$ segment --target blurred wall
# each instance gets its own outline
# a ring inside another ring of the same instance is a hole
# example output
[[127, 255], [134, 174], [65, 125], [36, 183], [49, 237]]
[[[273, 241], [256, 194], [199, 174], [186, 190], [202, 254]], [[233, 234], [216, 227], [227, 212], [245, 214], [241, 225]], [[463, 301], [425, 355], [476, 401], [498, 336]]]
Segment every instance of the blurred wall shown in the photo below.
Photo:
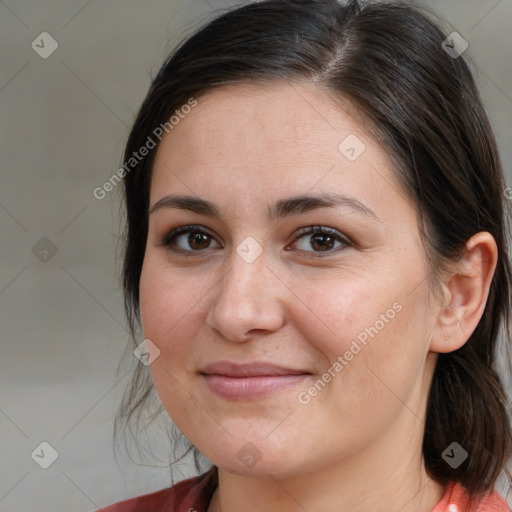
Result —
[[[118, 465], [112, 451], [112, 420], [129, 375], [114, 373], [127, 341], [118, 279], [121, 266], [115, 252], [119, 237], [119, 196], [113, 192], [100, 201], [91, 194], [120, 167], [123, 146], [134, 115], [163, 59], [182, 36], [218, 9], [239, 4], [212, 0], [103, 0], [0, 0], [0, 114], [2, 118], [0, 188], [0, 315], [2, 355], [0, 359], [0, 425], [2, 460], [0, 467], [0, 511], [85, 512], [106, 504], [167, 486], [170, 476], [164, 460], [144, 457], [135, 462], [121, 457]], [[511, 166], [512, 90], [510, 34], [512, 30], [512, 0], [433, 0], [425, 3], [447, 18], [467, 42], [478, 66], [482, 94], [496, 131], [508, 175], [508, 184], [512, 186]], [[174, 476], [178, 479], [195, 473], [187, 463]]]

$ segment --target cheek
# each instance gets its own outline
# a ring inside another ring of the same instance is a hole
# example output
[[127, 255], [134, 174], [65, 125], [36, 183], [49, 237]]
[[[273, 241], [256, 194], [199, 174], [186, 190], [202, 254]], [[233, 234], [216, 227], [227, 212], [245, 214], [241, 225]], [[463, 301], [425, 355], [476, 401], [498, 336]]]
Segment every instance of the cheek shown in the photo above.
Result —
[[[381, 280], [349, 279], [331, 279], [327, 282], [315, 281], [314, 286], [309, 282], [297, 283], [293, 291], [301, 299], [294, 308], [293, 323], [302, 338], [313, 347], [319, 356], [319, 372], [328, 372], [336, 377], [325, 376], [330, 381], [328, 386], [336, 396], [336, 401], [345, 408], [359, 408], [364, 402], [366, 411], [373, 409], [367, 405], [372, 404], [379, 409], [392, 401], [396, 406], [400, 403], [396, 396], [406, 396], [421, 372], [428, 351], [429, 327], [425, 314], [425, 304], [424, 287], [420, 287], [413, 293], [405, 275], [403, 280], [386, 278]], [[329, 401], [334, 397], [328, 391], [316, 402]]]
[[140, 316], [144, 338], [150, 339], [160, 350], [160, 354], [149, 367], [154, 386], [167, 412], [180, 428], [189, 429], [190, 418], [194, 418], [197, 413], [197, 402], [192, 399], [190, 392], [190, 373], [191, 355], [195, 350], [194, 340], [198, 339], [197, 332], [202, 324], [197, 315], [201, 315], [202, 299], [206, 300], [208, 289], [203, 278], [186, 278], [158, 262], [154, 263], [149, 256], [144, 264], [140, 280]]
[[194, 339], [200, 324], [198, 317], [204, 307], [203, 301], [207, 300], [209, 288], [206, 284], [206, 280], [197, 278], [185, 278], [181, 275], [162, 266], [148, 261], [143, 268], [140, 281], [140, 312], [142, 329], [145, 337], [149, 339], [159, 347], [162, 359], [169, 360], [176, 368], [184, 356], [184, 351], [190, 351], [192, 347], [190, 341]]
[[305, 340], [318, 348], [330, 360], [350, 349], [353, 340], [359, 336], [360, 341], [363, 345], [368, 335], [365, 330], [378, 322], [381, 315], [391, 308], [388, 317], [394, 316], [392, 290], [377, 282], [358, 278], [344, 278], [336, 279], [336, 275], [324, 280], [302, 281], [294, 285], [295, 305], [291, 308], [292, 322]]

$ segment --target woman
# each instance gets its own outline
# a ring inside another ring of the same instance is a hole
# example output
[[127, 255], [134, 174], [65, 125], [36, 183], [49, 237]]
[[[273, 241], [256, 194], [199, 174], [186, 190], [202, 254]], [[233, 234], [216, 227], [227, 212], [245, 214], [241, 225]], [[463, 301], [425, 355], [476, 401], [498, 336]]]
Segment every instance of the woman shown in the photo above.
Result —
[[504, 198], [505, 184], [496, 142], [457, 34], [445, 35], [426, 13], [404, 3], [342, 4], [333, 0], [265, 0], [228, 12], [207, 24], [178, 48], [158, 73], [134, 123], [126, 148], [124, 180], [128, 227], [123, 278], [128, 318], [141, 362], [118, 416], [118, 427], [137, 416], [155, 389], [170, 418], [196, 450], [214, 463], [210, 471], [166, 489], [103, 508], [109, 512], [136, 510], [205, 512], [342, 511], [462, 512], [510, 510], [493, 486], [511, 456], [511, 433], [506, 410], [506, 397], [494, 364], [498, 343], [510, 342], [511, 277]]

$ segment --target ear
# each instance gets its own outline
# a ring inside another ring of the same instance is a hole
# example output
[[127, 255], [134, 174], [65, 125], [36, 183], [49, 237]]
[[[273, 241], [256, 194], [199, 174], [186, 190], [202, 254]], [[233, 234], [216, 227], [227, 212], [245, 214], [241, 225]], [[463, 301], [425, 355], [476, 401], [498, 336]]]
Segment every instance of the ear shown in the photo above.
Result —
[[492, 235], [487, 232], [478, 232], [466, 244], [466, 251], [462, 260], [455, 263], [452, 269], [443, 279], [444, 302], [440, 307], [430, 346], [431, 352], [445, 353], [455, 351], [464, 345], [476, 328], [483, 314], [488, 296], [490, 287], [497, 263], [498, 251], [496, 243]]

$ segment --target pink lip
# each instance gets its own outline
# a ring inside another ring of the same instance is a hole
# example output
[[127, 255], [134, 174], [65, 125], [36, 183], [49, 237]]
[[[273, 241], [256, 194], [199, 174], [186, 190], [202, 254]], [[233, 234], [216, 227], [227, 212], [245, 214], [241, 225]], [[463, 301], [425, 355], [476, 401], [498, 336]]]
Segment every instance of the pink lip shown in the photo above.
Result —
[[220, 362], [206, 366], [201, 372], [210, 390], [225, 398], [258, 398], [292, 387], [310, 375], [308, 371], [286, 368], [267, 363], [240, 364], [240, 365], [228, 362]]

